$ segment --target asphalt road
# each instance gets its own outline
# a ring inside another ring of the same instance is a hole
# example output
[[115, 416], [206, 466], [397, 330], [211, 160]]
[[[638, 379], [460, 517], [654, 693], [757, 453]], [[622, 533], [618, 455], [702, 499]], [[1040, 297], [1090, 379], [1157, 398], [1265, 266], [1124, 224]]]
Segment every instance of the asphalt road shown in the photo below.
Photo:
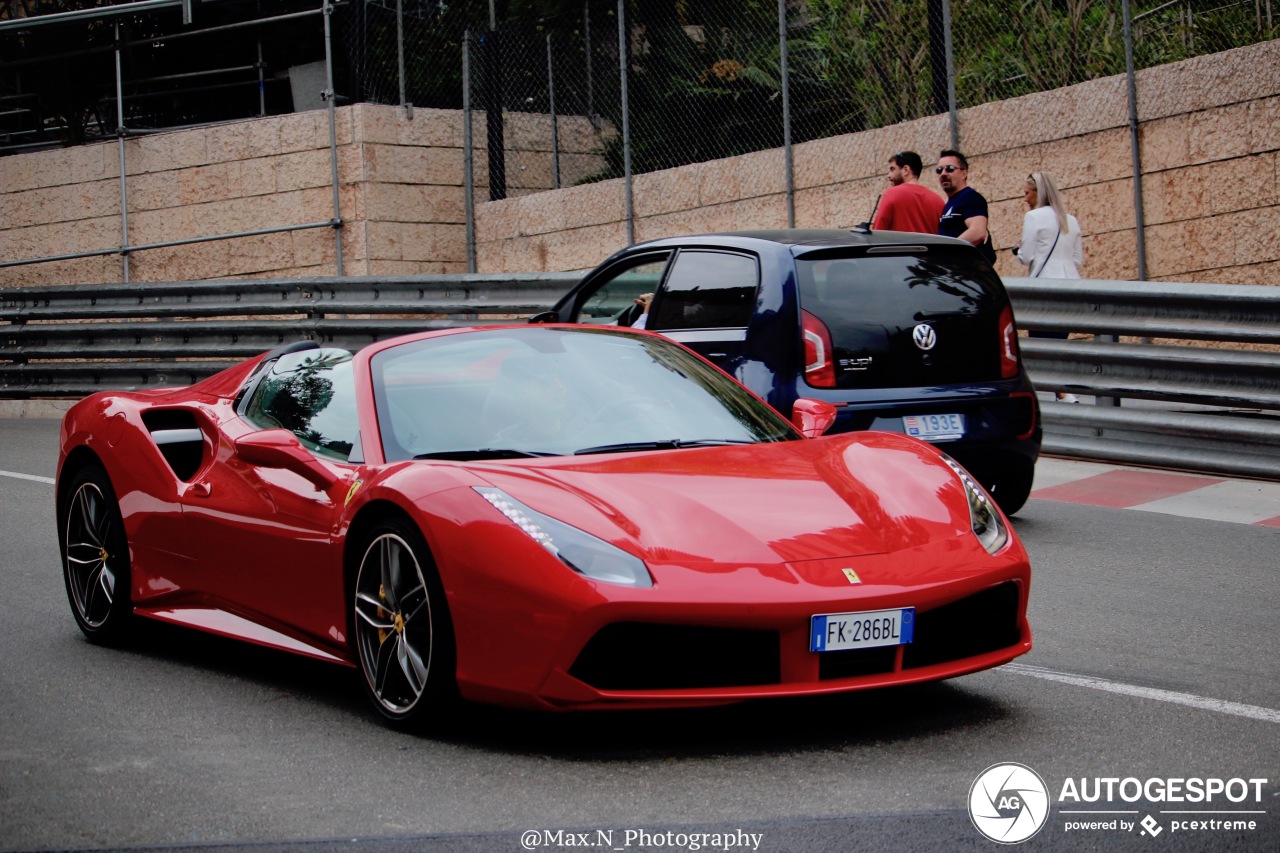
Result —
[[[57, 426], [53, 421], [0, 419], [0, 495], [0, 575], [8, 604], [0, 621], [0, 850], [197, 848], [316, 851], [561, 850], [569, 847], [632, 850], [996, 850], [971, 822], [966, 805], [974, 780], [992, 764], [1018, 761], [1043, 777], [1053, 804], [1042, 831], [1019, 847], [1030, 850], [1280, 850], [1280, 529], [1032, 500], [1015, 523], [1033, 558], [1032, 622], [1037, 648], [1015, 665], [938, 684], [817, 700], [771, 702], [697, 711], [543, 715], [474, 707], [444, 730], [414, 737], [385, 728], [368, 708], [352, 672], [154, 624], [123, 650], [100, 649], [84, 641], [72, 620], [60, 574], [50, 484], [9, 474], [53, 477]], [[1059, 797], [1068, 778], [1088, 789], [1099, 779], [1266, 779], [1239, 803], [1220, 794], [1210, 803], [1109, 799], [1071, 804]], [[1256, 828], [1230, 831], [1174, 827], [1187, 821], [1253, 820]], [[1100, 823], [1100, 828], [1067, 831], [1076, 820]], [[1142, 834], [1142, 818], [1151, 817], [1159, 834]], [[1139, 824], [1130, 830], [1105, 827], [1112, 820]]]

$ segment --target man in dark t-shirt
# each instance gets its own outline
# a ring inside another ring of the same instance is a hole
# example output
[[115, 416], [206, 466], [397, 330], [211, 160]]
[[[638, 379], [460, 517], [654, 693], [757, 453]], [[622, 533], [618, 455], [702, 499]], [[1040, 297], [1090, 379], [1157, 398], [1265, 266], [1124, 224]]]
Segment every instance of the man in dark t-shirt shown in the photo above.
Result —
[[988, 206], [985, 198], [967, 184], [968, 167], [967, 160], [961, 152], [953, 149], [942, 150], [935, 170], [942, 190], [947, 197], [938, 225], [938, 234], [964, 239], [974, 245], [989, 262], [995, 264], [995, 255], [988, 230]]

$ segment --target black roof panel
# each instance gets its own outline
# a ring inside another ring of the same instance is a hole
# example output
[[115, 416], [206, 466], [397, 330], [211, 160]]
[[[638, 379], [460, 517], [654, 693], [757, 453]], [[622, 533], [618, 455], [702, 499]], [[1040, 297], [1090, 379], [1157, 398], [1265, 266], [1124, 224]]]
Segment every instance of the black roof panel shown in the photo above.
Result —
[[655, 239], [641, 244], [656, 246], [695, 243], [705, 245], [729, 245], [740, 246], [744, 240], [761, 240], [787, 246], [807, 249], [827, 247], [854, 246], [861, 247], [887, 245], [955, 245], [963, 242], [953, 238], [919, 233], [887, 231], [865, 231], [850, 229], [773, 229], [697, 234]]

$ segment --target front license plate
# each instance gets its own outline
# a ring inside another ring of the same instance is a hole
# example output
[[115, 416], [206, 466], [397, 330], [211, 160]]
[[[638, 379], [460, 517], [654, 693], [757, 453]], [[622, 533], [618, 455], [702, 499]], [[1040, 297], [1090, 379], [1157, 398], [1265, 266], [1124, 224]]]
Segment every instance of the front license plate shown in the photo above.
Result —
[[811, 652], [822, 652], [899, 645], [913, 642], [914, 607], [876, 611], [813, 615], [811, 622]]
[[948, 414], [934, 414], [914, 416], [904, 416], [903, 420], [906, 433], [911, 436], [928, 440], [936, 440], [959, 439], [964, 435], [964, 416], [956, 413]]

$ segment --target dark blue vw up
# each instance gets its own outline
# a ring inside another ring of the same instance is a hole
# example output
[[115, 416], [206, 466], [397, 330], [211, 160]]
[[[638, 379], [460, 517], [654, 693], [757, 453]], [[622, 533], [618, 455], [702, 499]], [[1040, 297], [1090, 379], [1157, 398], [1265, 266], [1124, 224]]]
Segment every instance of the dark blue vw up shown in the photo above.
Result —
[[1009, 515], [1018, 510], [1029, 496], [1041, 440], [1038, 404], [1021, 359], [1011, 303], [999, 276], [971, 245], [947, 237], [857, 230], [788, 230], [711, 234], [654, 240], [621, 250], [592, 271], [548, 312], [534, 321], [634, 325], [643, 310], [635, 302], [643, 294], [654, 294], [644, 325], [699, 352], [786, 414], [801, 397], [826, 400], [838, 407], [833, 432], [872, 429], [906, 433], [936, 444], [968, 468]]

